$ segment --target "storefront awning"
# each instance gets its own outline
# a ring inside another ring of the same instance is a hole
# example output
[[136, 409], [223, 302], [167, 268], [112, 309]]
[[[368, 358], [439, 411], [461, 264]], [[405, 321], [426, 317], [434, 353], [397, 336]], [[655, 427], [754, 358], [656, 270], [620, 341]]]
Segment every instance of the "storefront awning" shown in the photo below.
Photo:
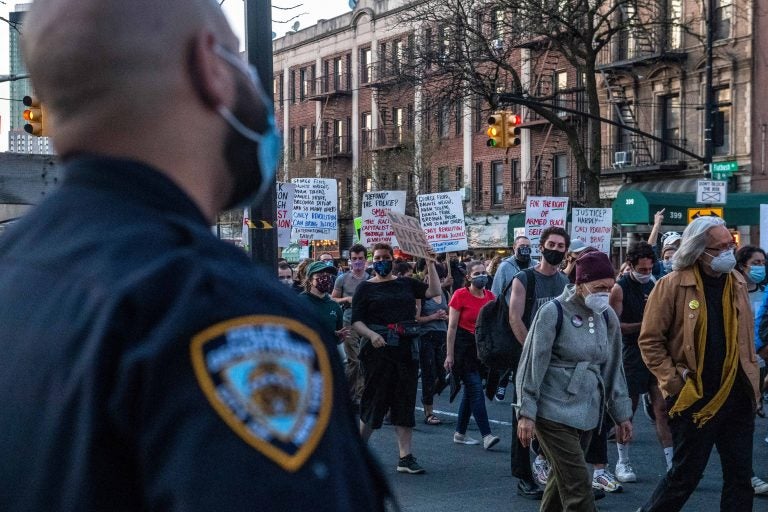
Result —
[[759, 225], [760, 204], [768, 204], [768, 194], [752, 193], [727, 193], [727, 203], [723, 205], [702, 205], [696, 203], [696, 194], [692, 192], [665, 192], [641, 190], [630, 185], [622, 187], [612, 205], [613, 211], [613, 220], [614, 224], [633, 225], [652, 225], [655, 212], [665, 208], [665, 225], [679, 225], [683, 226], [689, 224], [689, 209], [707, 210], [711, 207], [715, 213], [719, 207], [723, 209], [723, 217], [728, 225]]

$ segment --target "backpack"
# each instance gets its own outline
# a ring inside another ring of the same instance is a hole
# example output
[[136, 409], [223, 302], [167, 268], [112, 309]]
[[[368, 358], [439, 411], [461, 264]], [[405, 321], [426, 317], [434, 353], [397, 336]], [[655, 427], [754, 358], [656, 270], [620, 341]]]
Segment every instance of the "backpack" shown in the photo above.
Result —
[[[516, 339], [509, 322], [509, 307], [506, 297], [508, 291], [514, 281], [514, 278], [507, 285], [499, 296], [482, 307], [479, 312], [476, 323], [475, 336], [479, 359], [486, 367], [500, 369], [517, 368], [522, 351], [522, 344]], [[532, 268], [521, 271], [526, 273], [527, 278], [525, 311], [522, 318], [525, 325], [529, 327], [531, 313], [534, 301], [535, 283], [535, 273]]]

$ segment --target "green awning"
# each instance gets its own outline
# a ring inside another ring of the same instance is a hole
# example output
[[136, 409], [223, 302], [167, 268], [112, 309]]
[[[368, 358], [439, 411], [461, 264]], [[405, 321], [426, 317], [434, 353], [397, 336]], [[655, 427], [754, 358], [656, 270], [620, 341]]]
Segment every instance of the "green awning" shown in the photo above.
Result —
[[286, 259], [290, 263], [299, 263], [300, 258], [301, 247], [296, 244], [290, 244], [287, 248], [283, 249], [282, 253], [282, 257]]
[[[613, 222], [617, 224], [632, 225], [638, 224], [645, 225], [652, 225], [655, 212], [665, 208], [665, 225], [688, 225], [688, 209], [699, 208], [711, 206], [696, 204], [696, 193], [676, 193], [652, 192], [626, 187], [622, 187], [612, 205], [613, 211]], [[714, 207], [724, 207], [724, 219], [728, 225], [759, 225], [760, 204], [768, 204], [768, 194], [752, 193], [728, 193], [726, 205], [710, 205]]]

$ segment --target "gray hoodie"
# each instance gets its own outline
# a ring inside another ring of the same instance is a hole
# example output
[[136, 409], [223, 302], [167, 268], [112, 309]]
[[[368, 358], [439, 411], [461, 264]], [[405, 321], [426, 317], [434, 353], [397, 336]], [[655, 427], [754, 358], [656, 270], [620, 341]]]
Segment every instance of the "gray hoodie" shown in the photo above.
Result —
[[622, 362], [622, 344], [619, 320], [611, 307], [607, 311], [610, 325], [606, 325], [604, 315], [595, 313], [585, 305], [582, 297], [575, 292], [575, 285], [568, 285], [558, 299], [563, 307], [563, 320], [559, 335], [556, 339], [557, 307], [552, 300], [539, 309], [532, 323], [524, 345], [516, 380], [519, 416], [535, 419], [539, 417], [585, 431], [598, 427], [605, 406], [615, 423], [629, 420], [632, 414]]

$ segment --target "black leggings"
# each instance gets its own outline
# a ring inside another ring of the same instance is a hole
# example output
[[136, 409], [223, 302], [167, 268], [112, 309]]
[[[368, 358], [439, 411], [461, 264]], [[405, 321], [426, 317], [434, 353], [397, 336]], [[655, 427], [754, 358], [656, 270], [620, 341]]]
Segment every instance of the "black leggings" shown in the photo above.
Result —
[[422, 403], [425, 405], [432, 405], [435, 392], [436, 381], [445, 379], [445, 373], [443, 365], [446, 355], [446, 331], [425, 331], [420, 337], [420, 356], [422, 391]]

